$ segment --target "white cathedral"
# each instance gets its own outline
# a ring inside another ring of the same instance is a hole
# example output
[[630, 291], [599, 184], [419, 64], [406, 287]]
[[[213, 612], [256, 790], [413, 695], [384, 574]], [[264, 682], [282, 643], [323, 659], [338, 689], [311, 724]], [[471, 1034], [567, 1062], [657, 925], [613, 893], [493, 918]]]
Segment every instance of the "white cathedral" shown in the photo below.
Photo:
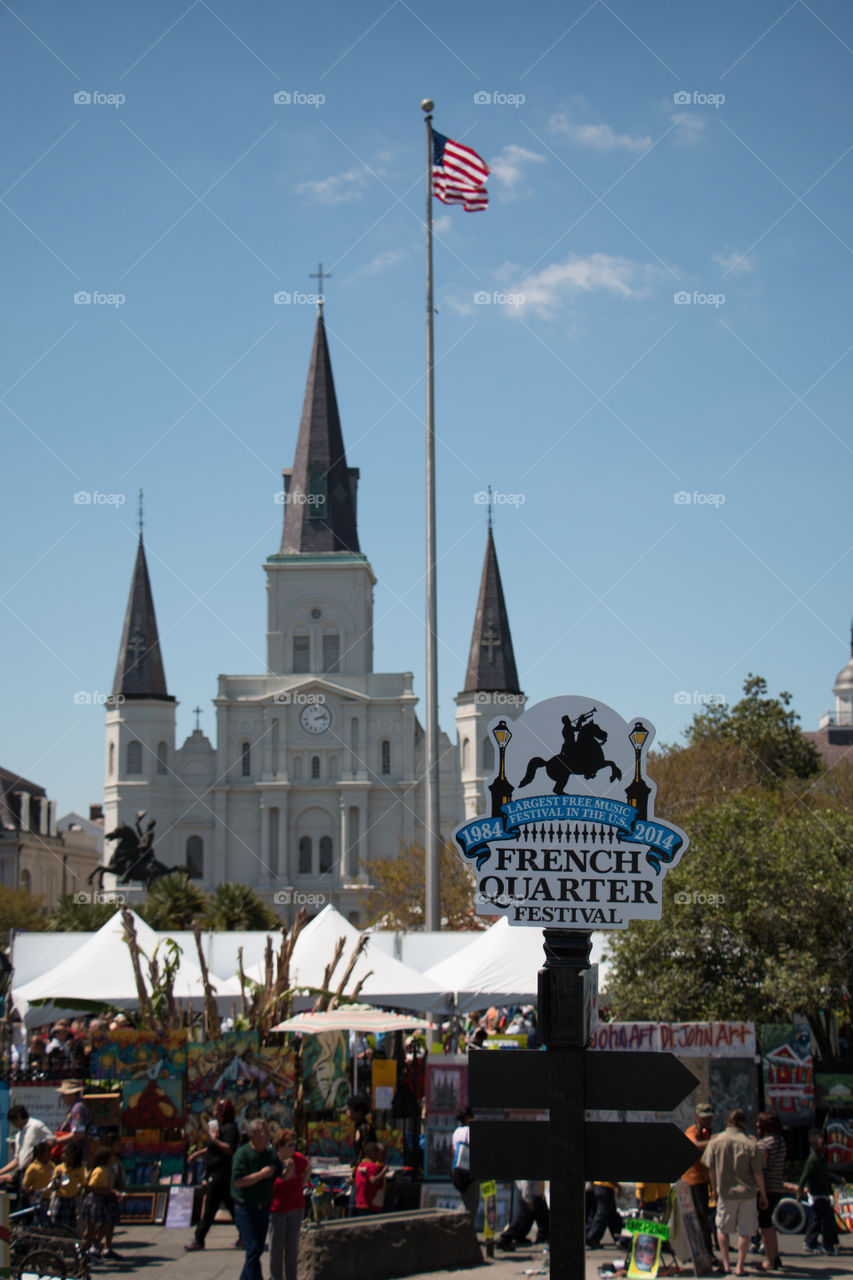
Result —
[[[198, 728], [176, 749], [176, 698], [168, 692], [142, 536], [138, 547], [106, 723], [105, 832], [134, 823], [140, 810], [156, 822], [154, 856], [169, 867], [184, 868], [206, 890], [231, 880], [248, 884], [274, 905], [299, 900], [299, 895], [321, 895], [356, 923], [373, 861], [396, 854], [403, 843], [424, 843], [425, 735], [416, 715], [411, 673], [376, 673], [373, 669], [373, 589], [376, 579], [359, 543], [357, 524], [357, 469], [347, 465], [322, 311], [318, 316], [293, 469], [284, 471], [284, 520], [280, 550], [267, 558], [267, 672], [255, 675], [220, 675], [216, 698], [216, 745]], [[440, 831], [445, 840], [457, 823], [484, 810], [483, 784], [494, 775], [494, 748], [486, 726], [496, 714], [511, 721], [524, 709], [490, 525], [464, 687], [456, 699], [457, 744], [440, 734]]]

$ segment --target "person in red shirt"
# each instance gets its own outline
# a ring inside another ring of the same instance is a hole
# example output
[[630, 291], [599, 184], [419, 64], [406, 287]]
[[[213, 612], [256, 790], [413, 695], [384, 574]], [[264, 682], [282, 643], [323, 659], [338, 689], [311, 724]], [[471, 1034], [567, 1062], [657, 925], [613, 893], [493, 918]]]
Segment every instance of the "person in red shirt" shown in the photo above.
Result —
[[364, 1150], [364, 1157], [357, 1167], [355, 1175], [356, 1191], [356, 1201], [355, 1212], [357, 1216], [372, 1213], [381, 1213], [384, 1206], [384, 1197], [387, 1168], [385, 1161], [385, 1147], [379, 1143], [367, 1143]]
[[280, 1129], [276, 1135], [273, 1144], [283, 1166], [280, 1176], [274, 1182], [270, 1216], [270, 1235], [269, 1240], [271, 1280], [293, 1280], [297, 1280], [297, 1269], [299, 1236], [305, 1210], [304, 1186], [312, 1170], [306, 1157], [296, 1150], [296, 1132], [292, 1129]]

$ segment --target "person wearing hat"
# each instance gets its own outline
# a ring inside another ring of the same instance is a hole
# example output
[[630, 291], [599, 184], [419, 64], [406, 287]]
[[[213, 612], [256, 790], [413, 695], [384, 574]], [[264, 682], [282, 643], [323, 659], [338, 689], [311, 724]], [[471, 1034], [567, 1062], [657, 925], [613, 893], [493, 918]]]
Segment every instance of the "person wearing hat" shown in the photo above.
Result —
[[83, 1100], [83, 1083], [78, 1080], [69, 1079], [62, 1082], [57, 1091], [61, 1100], [67, 1103], [70, 1108], [60, 1129], [57, 1134], [57, 1145], [63, 1145], [75, 1138], [85, 1145], [90, 1116], [88, 1108]]
[[699, 1151], [699, 1157], [683, 1176], [684, 1180], [689, 1184], [694, 1207], [708, 1252], [713, 1256], [714, 1239], [709, 1199], [710, 1177], [708, 1169], [702, 1159], [712, 1135], [713, 1107], [708, 1103], [698, 1103], [695, 1112], [695, 1123], [686, 1129], [686, 1137], [692, 1141]]

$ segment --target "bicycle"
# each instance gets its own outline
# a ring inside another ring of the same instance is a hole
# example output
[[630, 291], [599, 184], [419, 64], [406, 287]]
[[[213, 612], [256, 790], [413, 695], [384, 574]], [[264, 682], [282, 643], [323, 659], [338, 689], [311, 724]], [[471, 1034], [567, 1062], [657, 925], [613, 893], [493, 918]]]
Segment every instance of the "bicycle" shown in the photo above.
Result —
[[57, 1226], [40, 1224], [32, 1221], [38, 1209], [32, 1207], [9, 1214], [10, 1238], [10, 1280], [20, 1280], [23, 1275], [49, 1276], [53, 1280], [89, 1280], [90, 1274], [87, 1256], [80, 1239], [70, 1230]]

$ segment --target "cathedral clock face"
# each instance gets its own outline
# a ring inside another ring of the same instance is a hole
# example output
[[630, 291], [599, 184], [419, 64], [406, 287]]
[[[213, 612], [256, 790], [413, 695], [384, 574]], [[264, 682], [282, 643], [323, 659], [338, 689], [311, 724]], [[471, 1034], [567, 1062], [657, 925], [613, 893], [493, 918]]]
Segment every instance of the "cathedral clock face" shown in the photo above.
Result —
[[327, 731], [331, 724], [331, 713], [326, 705], [317, 703], [305, 705], [300, 713], [300, 724], [305, 731], [313, 735], [318, 735]]

